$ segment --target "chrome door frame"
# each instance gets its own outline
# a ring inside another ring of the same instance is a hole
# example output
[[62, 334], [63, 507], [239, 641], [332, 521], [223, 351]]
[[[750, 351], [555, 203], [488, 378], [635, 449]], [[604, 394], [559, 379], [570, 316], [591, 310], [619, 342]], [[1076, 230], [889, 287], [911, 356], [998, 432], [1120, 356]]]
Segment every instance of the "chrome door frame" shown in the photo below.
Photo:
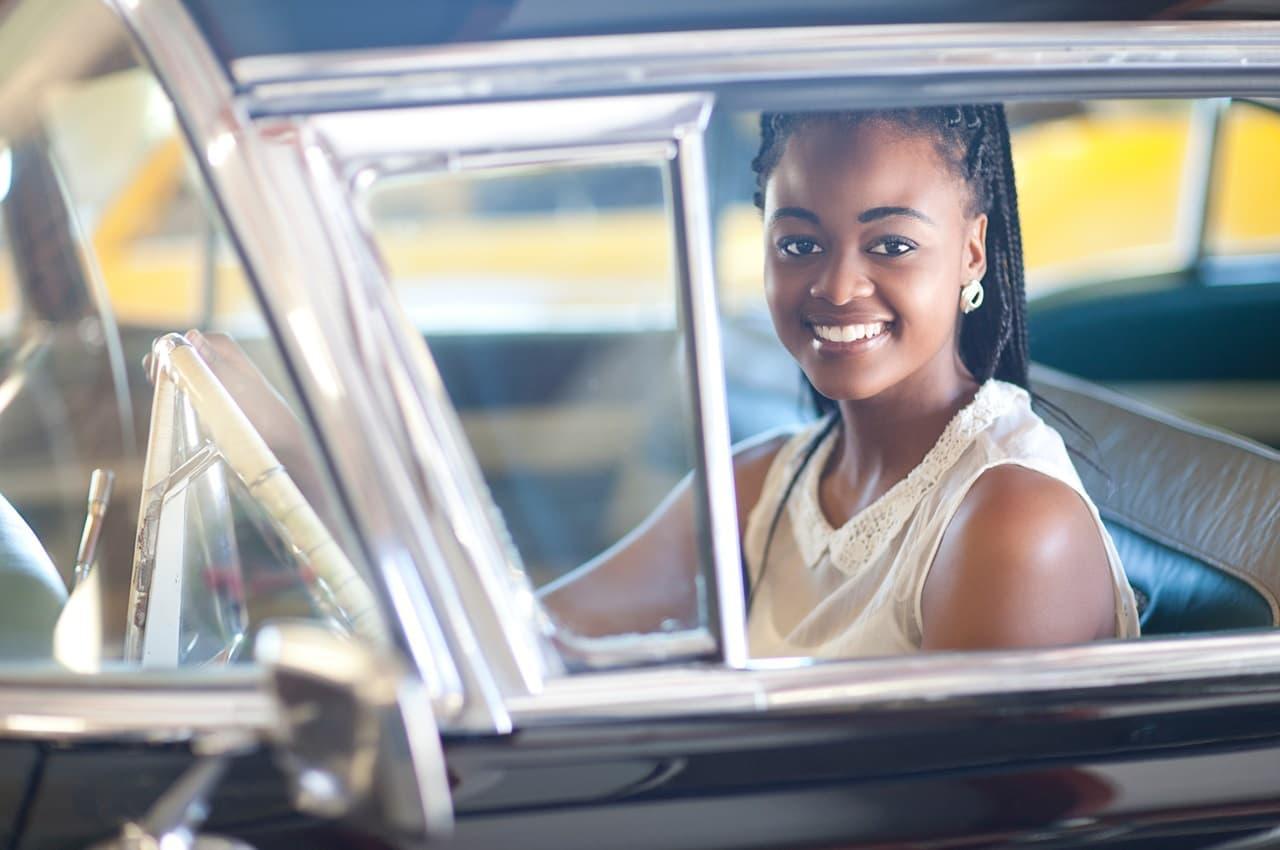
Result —
[[[1280, 68], [1280, 21], [1137, 22], [880, 25], [698, 31], [502, 41], [429, 47], [339, 51], [241, 58], [230, 63], [230, 75], [253, 113], [321, 111], [340, 108], [578, 96], [688, 90], [714, 91], [720, 98], [743, 94], [750, 105], [754, 88], [776, 91], [778, 86], [859, 80], [862, 100], [872, 106], [898, 102], [906, 89], [915, 103], [956, 101], [956, 81], [982, 74], [988, 80], [985, 99], [1045, 99], [1088, 90], [1095, 96], [1118, 97], [1150, 88], [1199, 96], [1221, 93], [1220, 74], [1233, 76], [1232, 93], [1275, 94], [1271, 75]], [[810, 107], [847, 101], [818, 93]], [[1091, 90], [1075, 81], [1091, 77]]]

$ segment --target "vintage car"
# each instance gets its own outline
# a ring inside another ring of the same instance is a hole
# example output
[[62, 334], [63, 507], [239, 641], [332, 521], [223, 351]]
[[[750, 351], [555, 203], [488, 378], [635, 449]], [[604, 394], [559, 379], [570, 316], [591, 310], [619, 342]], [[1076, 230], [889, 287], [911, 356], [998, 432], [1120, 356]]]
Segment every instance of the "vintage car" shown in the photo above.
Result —
[[[656, 2], [624, 6], [544, 0], [369, 1], [358, 8], [299, 0], [5, 0], [0, 22], [0, 845], [18, 850], [90, 847], [792, 848], [797, 847], [1280, 847], [1280, 454], [1280, 132], [1280, 25], [1268, 3], [1124, 0], [1003, 6], [933, 2]], [[1008, 105], [1030, 273], [1033, 390], [1077, 427], [1065, 430], [1141, 601], [1143, 638], [1058, 648], [827, 661], [750, 658], [731, 457], [735, 441], [808, 419], [797, 374], [773, 338], [759, 295], [759, 230], [749, 170], [758, 112], [994, 102]], [[623, 537], [691, 475], [702, 556], [699, 619], [590, 638], [564, 633], [543, 612], [536, 592]]]

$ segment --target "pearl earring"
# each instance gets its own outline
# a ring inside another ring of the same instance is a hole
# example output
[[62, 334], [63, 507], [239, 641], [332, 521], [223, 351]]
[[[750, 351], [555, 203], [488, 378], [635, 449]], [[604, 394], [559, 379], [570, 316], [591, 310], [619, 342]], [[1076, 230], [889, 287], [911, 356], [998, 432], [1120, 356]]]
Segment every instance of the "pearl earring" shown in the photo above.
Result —
[[971, 279], [969, 283], [962, 287], [960, 295], [962, 313], [967, 314], [972, 312], [977, 309], [982, 305], [985, 293], [981, 282], [977, 279]]

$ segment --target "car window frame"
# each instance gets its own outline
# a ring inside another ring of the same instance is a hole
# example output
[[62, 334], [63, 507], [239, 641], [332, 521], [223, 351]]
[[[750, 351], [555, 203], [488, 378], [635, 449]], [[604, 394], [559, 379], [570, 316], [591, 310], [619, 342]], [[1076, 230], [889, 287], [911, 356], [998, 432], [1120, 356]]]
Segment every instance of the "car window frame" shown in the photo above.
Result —
[[[670, 197], [665, 212], [672, 236], [680, 330], [688, 368], [688, 400], [694, 421], [693, 439], [695, 504], [704, 538], [703, 554], [711, 570], [706, 579], [707, 644], [698, 630], [670, 633], [657, 632], [591, 649], [589, 642], [575, 648], [588, 666], [646, 663], [696, 656], [717, 658], [733, 668], [746, 665], [745, 614], [735, 600], [743, 595], [727, 421], [703, 146], [711, 102], [701, 93], [669, 94], [322, 113], [308, 117], [304, 128], [327, 153], [356, 213], [366, 251], [365, 267], [381, 272], [376, 285], [389, 293], [395, 287], [379, 258], [372, 226], [364, 213], [370, 192], [384, 179], [444, 172], [474, 174], [525, 166], [582, 167], [605, 164], [662, 164]], [[485, 591], [471, 594], [473, 615], [483, 618], [485, 634], [503, 633], [511, 645], [538, 643], [542, 652], [551, 652], [523, 581], [514, 588], [502, 578], [523, 575], [495, 525], [497, 513], [453, 404], [445, 394], [429, 348], [401, 310], [399, 343], [411, 352], [428, 380], [418, 381], [406, 417], [422, 415], [443, 421], [448, 451], [414, 451], [426, 479], [456, 485], [457, 491], [436, 498], [450, 525], [469, 538], [486, 533], [490, 542], [483, 556], [452, 565], [455, 582]], [[502, 599], [503, 586], [520, 597], [513, 606]]]
[[[210, 99], [191, 132], [199, 144], [216, 145], [228, 132], [252, 154], [265, 124], [252, 125], [248, 118], [311, 114], [362, 105], [426, 105], [483, 98], [569, 97], [607, 90], [614, 94], [671, 91], [714, 91], [719, 108], [761, 108], [787, 94], [790, 109], [852, 104], [839, 93], [853, 81], [862, 83], [860, 104], [920, 103], [955, 101], [976, 94], [995, 100], [1132, 96], [1276, 95], [1280, 87], [1274, 56], [1280, 44], [1280, 24], [1162, 23], [1133, 25], [934, 25], [922, 27], [855, 27], [571, 39], [366, 54], [260, 58], [234, 62], [226, 89], [236, 94]], [[1097, 690], [1118, 685], [1219, 677], [1231, 672], [1280, 674], [1280, 633], [1270, 631], [1062, 648], [835, 662], [817, 665], [803, 659], [755, 663], [743, 670], [715, 664], [548, 679], [542, 687], [482, 696], [488, 711], [442, 719], [444, 728], [505, 732], [514, 718], [527, 723], [557, 722], [591, 713], [647, 718], [700, 712], [754, 712], [767, 709], [849, 710], [876, 700], [923, 701], [980, 696], [1006, 698], [1011, 690]], [[338, 274], [314, 264], [267, 262], [263, 244], [248, 252], [273, 287], [266, 297], [278, 322], [298, 297], [297, 267], [312, 268], [330, 286], [385, 319], [387, 314], [349, 248], [361, 238], [354, 221], [327, 232], [312, 208], [284, 199], [313, 226], [291, 233], [277, 221], [267, 231], [296, 245], [308, 236], [328, 235], [346, 246]], [[439, 587], [430, 596], [450, 637], [469, 700], [479, 682], [494, 683], [489, 647], [459, 647], [458, 632], [467, 632], [466, 609], [441, 612]], [[258, 172], [248, 169], [235, 179], [214, 175], [240, 236], [255, 213], [237, 207], [262, 196], [238, 181]], [[258, 159], [294, 172], [272, 184], [305, 196], [317, 187], [298, 177], [298, 169], [323, 157], [302, 143], [291, 162], [269, 157]], [[187, 90], [209, 85], [191, 77], [191, 60], [168, 51], [162, 65]], [[153, 21], [182, 12], [174, 0], [143, 0], [129, 13]], [[323, 363], [298, 365], [309, 397], [321, 395], [316, 372], [349, 368], [322, 356]], [[331, 421], [333, 410], [317, 402], [320, 431], [326, 443], [351, 430]], [[340, 338], [330, 354], [360, 356], [361, 364], [387, 367], [347, 338]], [[306, 333], [281, 328], [295, 361], [305, 352]], [[339, 460], [337, 479], [359, 499], [358, 476]], [[142, 38], [160, 51], [158, 28]], [[368, 511], [357, 511], [365, 535], [370, 535]], [[338, 306], [324, 305], [327, 315], [351, 317]], [[539, 74], [528, 74], [528, 62], [546, 62]], [[415, 361], [409, 352], [398, 351], [398, 366]], [[230, 108], [231, 126], [216, 112], [219, 106]], [[456, 533], [436, 525], [437, 536]], [[396, 605], [402, 621], [408, 604]], [[653, 684], [666, 685], [655, 698]]]

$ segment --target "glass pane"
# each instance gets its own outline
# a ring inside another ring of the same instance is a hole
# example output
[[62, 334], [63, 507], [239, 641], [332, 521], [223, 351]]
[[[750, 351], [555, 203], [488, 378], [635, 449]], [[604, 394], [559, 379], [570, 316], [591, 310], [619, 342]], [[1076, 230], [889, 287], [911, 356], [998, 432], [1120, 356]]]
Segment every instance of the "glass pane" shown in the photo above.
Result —
[[[88, 2], [48, 16], [30, 2], [0, 25], [0, 61], [7, 76], [29, 81], [0, 100], [0, 220], [0, 498], [33, 533], [0, 567], [0, 656], [52, 660], [83, 671], [124, 661], [139, 586], [182, 588], [165, 603], [152, 594], [141, 615], [145, 623], [176, 623], [163, 664], [214, 665], [242, 659], [256, 629], [273, 617], [309, 617], [348, 626], [310, 599], [312, 556], [272, 523], [255, 523], [271, 507], [242, 470], [217, 458], [164, 498], [172, 508], [149, 518], [164, 521], [173, 558], [160, 558], [142, 579], [134, 575], [135, 543], [150, 527], [139, 523], [157, 370], [143, 367], [155, 339], [169, 332], [200, 331], [191, 337], [230, 397], [221, 409], [243, 411], [255, 433], [265, 438], [344, 552], [349, 549], [347, 531], [336, 518], [311, 433], [305, 426], [275, 343], [249, 291], [163, 89], [132, 54], [127, 37], [107, 5]], [[115, 476], [92, 559], [81, 562], [91, 474], [98, 469]], [[38, 618], [16, 616], [14, 607], [45, 612]]]
[[1280, 148], [1280, 114], [1272, 109], [1234, 101], [1225, 115], [1219, 131], [1216, 171], [1207, 238], [1207, 251], [1212, 254], [1246, 254], [1273, 253], [1280, 250], [1280, 222], [1275, 214], [1276, 199], [1280, 197], [1280, 163], [1275, 154]]
[[[664, 500], [674, 491], [690, 525], [692, 444], [684, 347], [678, 320], [663, 164], [556, 166], [392, 178], [374, 186], [368, 198], [368, 215], [399, 300], [428, 343], [521, 564], [535, 586], [544, 589], [588, 563], [597, 567], [639, 547], [668, 545], [645, 535]], [[575, 630], [597, 635], [694, 626], [701, 617], [692, 607], [642, 612], [646, 603], [638, 599], [634, 616]], [[686, 603], [693, 605], [698, 558], [692, 534], [666, 553], [671, 574], [686, 587]]]

